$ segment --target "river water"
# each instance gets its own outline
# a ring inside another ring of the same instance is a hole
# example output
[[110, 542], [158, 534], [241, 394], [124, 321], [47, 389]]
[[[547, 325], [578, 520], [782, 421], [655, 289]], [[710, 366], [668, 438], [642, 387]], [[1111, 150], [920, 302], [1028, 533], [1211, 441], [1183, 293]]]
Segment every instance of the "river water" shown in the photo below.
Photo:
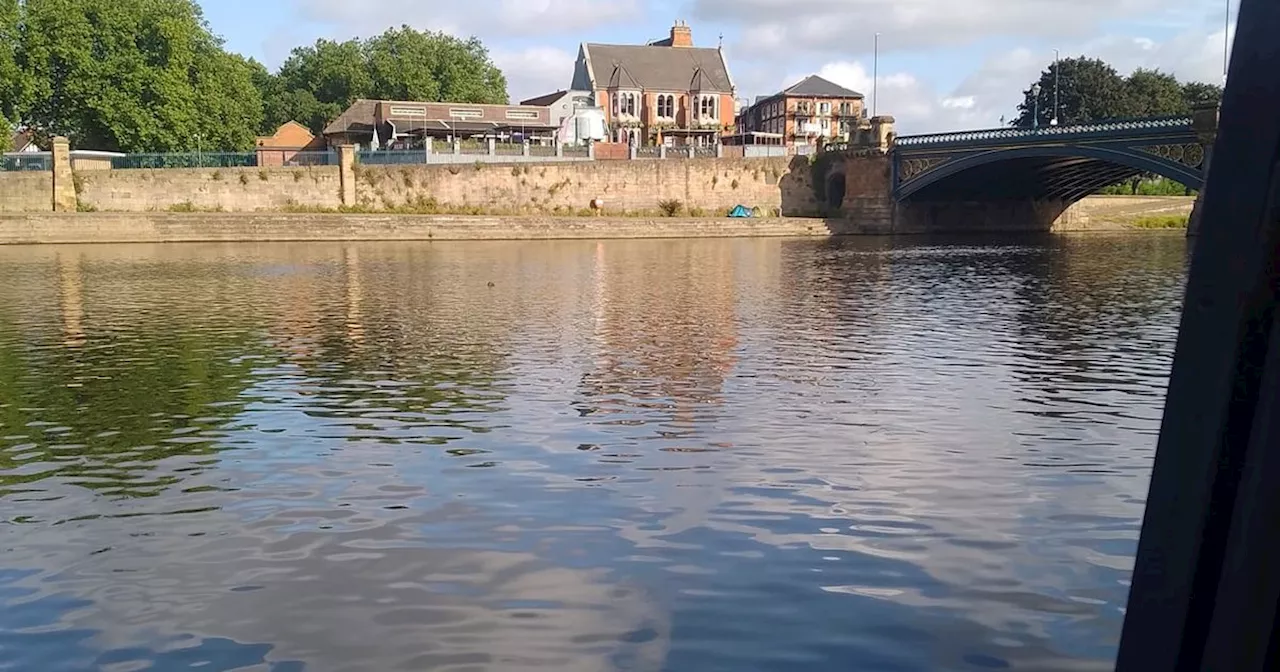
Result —
[[0, 249], [0, 670], [694, 670], [1105, 670], [1116, 650], [1179, 316], [1188, 253], [1181, 236], [1138, 236], [981, 240], [881, 239], [25, 247]]

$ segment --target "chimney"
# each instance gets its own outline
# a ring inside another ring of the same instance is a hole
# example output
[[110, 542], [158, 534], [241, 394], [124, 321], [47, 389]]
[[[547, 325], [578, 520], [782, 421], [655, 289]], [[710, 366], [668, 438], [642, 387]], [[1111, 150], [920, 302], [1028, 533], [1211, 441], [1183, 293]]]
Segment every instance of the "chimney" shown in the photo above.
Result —
[[682, 21], [677, 21], [671, 29], [670, 36], [670, 43], [672, 47], [693, 47], [692, 30]]

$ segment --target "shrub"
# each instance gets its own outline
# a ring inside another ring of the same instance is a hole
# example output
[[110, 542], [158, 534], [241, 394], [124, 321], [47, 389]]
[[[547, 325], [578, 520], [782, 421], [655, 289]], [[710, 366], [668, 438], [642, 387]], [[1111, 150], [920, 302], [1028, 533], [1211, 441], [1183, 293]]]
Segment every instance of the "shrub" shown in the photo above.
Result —
[[659, 200], [658, 207], [665, 217], [675, 217], [683, 210], [683, 203], [676, 199]]

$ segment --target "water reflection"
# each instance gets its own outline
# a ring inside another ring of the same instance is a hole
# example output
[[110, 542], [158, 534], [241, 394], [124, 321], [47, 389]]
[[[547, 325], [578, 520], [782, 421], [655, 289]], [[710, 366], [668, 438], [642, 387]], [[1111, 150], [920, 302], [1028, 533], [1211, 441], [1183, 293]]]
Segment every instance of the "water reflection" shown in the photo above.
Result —
[[629, 241], [502, 244], [216, 245], [11, 248], [0, 251], [0, 655], [18, 669], [355, 669], [1106, 669], [1115, 648], [1176, 327], [1186, 258], [1180, 237], [1034, 238], [989, 244], [940, 240], [773, 241]]

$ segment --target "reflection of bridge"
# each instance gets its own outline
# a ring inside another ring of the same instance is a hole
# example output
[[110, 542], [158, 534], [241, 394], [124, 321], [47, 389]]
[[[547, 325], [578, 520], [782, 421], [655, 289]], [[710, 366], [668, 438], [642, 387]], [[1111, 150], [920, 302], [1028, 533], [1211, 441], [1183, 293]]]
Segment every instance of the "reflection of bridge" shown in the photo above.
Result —
[[[1105, 187], [1147, 173], [1168, 177], [1194, 190], [1201, 190], [1217, 125], [1217, 107], [1197, 108], [1192, 115], [1115, 121], [1034, 129], [1012, 128], [894, 137], [890, 117], [873, 118], [871, 131], [847, 149], [842, 210], [861, 228], [897, 231], [928, 230], [1047, 230], [1067, 206]], [[868, 174], [883, 176], [879, 179], [865, 179]], [[869, 226], [860, 226], [859, 219], [867, 220]]]

